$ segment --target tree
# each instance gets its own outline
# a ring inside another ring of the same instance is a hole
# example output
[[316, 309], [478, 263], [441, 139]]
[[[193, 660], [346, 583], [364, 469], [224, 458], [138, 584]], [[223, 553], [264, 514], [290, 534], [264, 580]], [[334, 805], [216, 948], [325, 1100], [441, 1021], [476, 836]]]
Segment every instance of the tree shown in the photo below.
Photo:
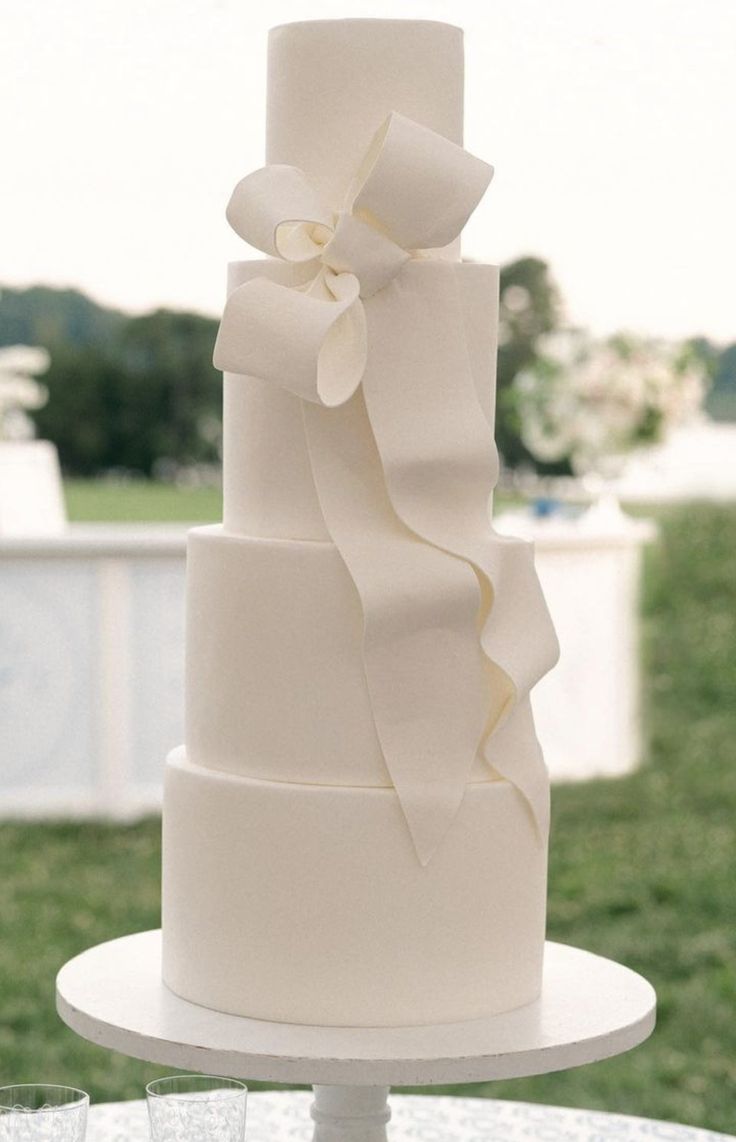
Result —
[[[142, 317], [131, 319], [124, 328], [120, 346], [120, 355], [128, 380], [128, 464], [151, 475], [157, 462], [170, 461], [177, 466], [215, 461], [218, 457], [221, 416], [221, 375], [212, 365], [212, 353], [217, 327], [213, 319], [191, 313], [159, 310]], [[135, 443], [132, 439], [132, 433], [142, 427], [143, 432]], [[143, 418], [145, 425], [132, 423]]]
[[127, 318], [119, 311], [103, 307], [77, 290], [40, 286], [19, 289], [2, 286], [0, 290], [0, 346], [19, 344], [42, 346], [50, 350], [57, 346], [66, 345], [80, 347], [108, 344]]
[[210, 362], [217, 322], [199, 315], [161, 310], [148, 315], [128, 319], [107, 345], [70, 346], [67, 342], [51, 346], [51, 366], [44, 379], [49, 391], [49, 403], [33, 415], [39, 435], [56, 443], [64, 471], [89, 477], [116, 467], [150, 478], [164, 460], [175, 466], [217, 461], [221, 400], [221, 377]]
[[736, 343], [732, 343], [724, 348], [720, 348], [704, 337], [697, 337], [690, 341], [691, 348], [704, 363], [711, 379], [711, 387], [706, 399], [706, 410], [716, 421], [736, 421]]
[[496, 439], [500, 453], [508, 466], [514, 467], [523, 462], [537, 464], [521, 442], [519, 417], [512, 391], [513, 380], [520, 371], [530, 366], [536, 360], [536, 344], [540, 336], [559, 327], [562, 314], [562, 307], [558, 289], [551, 276], [548, 265], [541, 259], [527, 256], [510, 263], [501, 269], [500, 284], [499, 338]]

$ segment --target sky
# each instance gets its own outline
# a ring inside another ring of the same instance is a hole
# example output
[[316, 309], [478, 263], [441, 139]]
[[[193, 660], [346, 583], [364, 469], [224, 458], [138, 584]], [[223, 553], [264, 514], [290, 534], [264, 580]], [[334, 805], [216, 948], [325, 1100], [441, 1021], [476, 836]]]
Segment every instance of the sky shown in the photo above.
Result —
[[424, 0], [268, 0], [0, 0], [0, 283], [74, 285], [106, 303], [137, 311], [160, 305], [219, 313], [224, 293], [225, 263], [248, 253], [224, 221], [224, 206], [237, 179], [263, 163], [266, 37], [269, 26], [291, 20], [362, 16], [446, 19], [466, 30], [466, 147], [495, 165], [493, 186], [465, 230], [464, 250], [475, 259], [501, 263], [527, 253], [548, 259], [565, 301], [567, 319], [602, 334], [623, 329], [676, 338], [702, 333], [724, 343], [736, 338], [736, 0]]

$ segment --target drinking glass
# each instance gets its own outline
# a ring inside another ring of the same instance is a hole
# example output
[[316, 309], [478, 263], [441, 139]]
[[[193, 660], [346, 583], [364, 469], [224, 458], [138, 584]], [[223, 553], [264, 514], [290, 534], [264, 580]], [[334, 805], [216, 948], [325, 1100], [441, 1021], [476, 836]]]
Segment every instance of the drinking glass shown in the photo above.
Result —
[[0, 1088], [0, 1142], [81, 1142], [85, 1139], [89, 1097], [84, 1091], [67, 1086], [43, 1084], [16, 1084]]
[[239, 1081], [221, 1077], [198, 1075], [181, 1075], [159, 1079], [147, 1084], [146, 1091], [152, 1142], [190, 1142], [194, 1139], [209, 1142], [242, 1142], [244, 1137], [247, 1087]]

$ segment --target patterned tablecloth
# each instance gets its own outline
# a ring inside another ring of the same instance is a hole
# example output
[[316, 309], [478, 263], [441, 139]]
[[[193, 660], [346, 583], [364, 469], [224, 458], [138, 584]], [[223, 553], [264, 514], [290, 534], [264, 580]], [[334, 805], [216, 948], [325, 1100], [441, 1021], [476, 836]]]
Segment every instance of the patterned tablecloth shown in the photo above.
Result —
[[[544, 1142], [705, 1142], [714, 1142], [732, 1137], [692, 1127], [646, 1119], [605, 1113], [489, 1099], [396, 1095], [391, 1098], [392, 1118], [388, 1134], [392, 1142]], [[313, 1130], [308, 1110], [313, 1097], [307, 1092], [253, 1092], [248, 1097], [246, 1142], [310, 1142]], [[149, 1134], [145, 1101], [123, 1102], [91, 1106], [87, 1142], [148, 1142]]]

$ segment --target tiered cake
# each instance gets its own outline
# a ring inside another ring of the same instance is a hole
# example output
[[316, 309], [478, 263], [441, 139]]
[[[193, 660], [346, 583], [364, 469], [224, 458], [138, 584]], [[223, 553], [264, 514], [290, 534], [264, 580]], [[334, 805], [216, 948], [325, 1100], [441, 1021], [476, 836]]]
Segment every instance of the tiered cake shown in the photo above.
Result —
[[234, 264], [214, 360], [225, 372], [224, 523], [192, 531], [188, 544], [187, 744], [168, 759], [164, 814], [163, 924], [165, 982], [179, 995], [206, 1007], [267, 1020], [346, 1026], [413, 1025], [478, 1018], [531, 1002], [539, 993], [545, 924], [548, 782], [532, 721], [528, 691], [556, 659], [556, 643], [527, 545], [493, 533], [488, 508], [498, 468], [493, 436], [498, 270], [460, 260], [459, 233], [491, 179], [492, 168], [462, 149], [463, 51], [461, 30], [432, 21], [339, 20], [288, 25], [273, 30], [269, 40], [267, 166], [242, 180], [231, 199], [227, 217], [242, 237], [269, 257]]

